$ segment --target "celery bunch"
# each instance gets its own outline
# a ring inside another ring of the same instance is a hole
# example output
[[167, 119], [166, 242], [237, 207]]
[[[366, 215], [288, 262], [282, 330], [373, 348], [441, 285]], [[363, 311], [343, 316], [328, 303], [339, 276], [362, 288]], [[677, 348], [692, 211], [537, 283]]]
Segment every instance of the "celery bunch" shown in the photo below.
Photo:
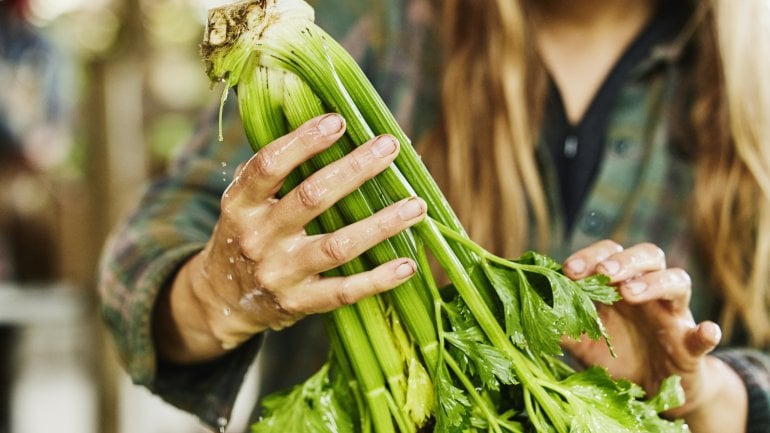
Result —
[[[468, 238], [448, 203], [382, 100], [349, 54], [314, 22], [313, 9], [302, 0], [253, 0], [211, 10], [202, 50], [211, 79], [237, 89], [239, 107], [246, 134], [255, 151], [313, 117], [332, 111], [342, 114], [347, 122], [347, 134], [334, 146], [305, 163], [286, 180], [281, 193], [288, 192], [317, 169], [344, 156], [348, 151], [379, 134], [390, 133], [401, 141], [401, 151], [393, 166], [327, 211], [305, 228], [310, 233], [329, 232], [369, 216], [393, 202], [418, 195], [428, 203], [428, 217], [411, 229], [373, 247], [369, 252], [329, 273], [352, 274], [399, 257], [412, 257], [419, 265], [419, 274], [389, 293], [366, 299], [328, 314], [325, 321], [333, 346], [327, 364], [315, 375], [293, 389], [264, 399], [264, 418], [252, 427], [253, 432], [494, 432], [688, 432], [683, 422], [663, 420], [658, 413], [682, 404], [683, 395], [676, 376], [664, 381], [657, 395], [645, 401], [643, 389], [629, 382], [612, 380], [599, 366], [576, 372], [559, 359], [562, 335], [609, 340], [593, 303], [613, 303], [619, 296], [601, 275], [574, 282], [563, 275], [557, 262], [531, 251], [513, 262], [487, 252]], [[438, 288], [428, 262], [428, 253], [433, 255], [453, 284]]]

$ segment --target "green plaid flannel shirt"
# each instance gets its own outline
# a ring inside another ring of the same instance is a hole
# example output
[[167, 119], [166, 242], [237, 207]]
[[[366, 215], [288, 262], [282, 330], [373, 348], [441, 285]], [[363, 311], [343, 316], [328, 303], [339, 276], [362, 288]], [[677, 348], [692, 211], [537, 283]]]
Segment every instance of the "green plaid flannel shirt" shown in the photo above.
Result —
[[[219, 199], [238, 165], [252, 154], [242, 133], [236, 109], [230, 108], [226, 117], [224, 142], [217, 141], [216, 114], [210, 112], [195, 137], [188, 143], [165, 176], [153, 181], [132, 214], [116, 229], [105, 248], [100, 279], [103, 314], [127, 370], [136, 384], [144, 385], [170, 403], [194, 414], [211, 427], [219, 427], [228, 419], [245, 374], [257, 355], [261, 355], [261, 395], [302, 381], [318, 368], [326, 356], [325, 332], [317, 318], [309, 318], [282, 332], [261, 334], [223, 358], [207, 364], [182, 367], [161, 362], [156, 358], [151, 331], [152, 308], [158, 295], [185, 260], [200, 250], [208, 239], [219, 215]], [[655, 242], [666, 251], [670, 266], [684, 266], [694, 278], [692, 307], [697, 319], [715, 318], [716, 302], [708, 293], [702, 265], [697, 262], [687, 218], [686, 204], [692, 188], [692, 168], [689, 160], [675, 151], [668, 129], [672, 111], [671, 97], [677, 85], [674, 50], [664, 46], [657, 48], [624, 85], [611, 115], [603, 158], [595, 183], [569, 236], [563, 235], [562, 221], [554, 222], [555, 239], [549, 253], [560, 260], [570, 252], [606, 237], [628, 245], [645, 241]], [[432, 123], [437, 101], [438, 51], [428, 0], [317, 0], [315, 19], [356, 57], [409, 136], [417, 139]], [[754, 349], [725, 347], [718, 355], [733, 366], [747, 384], [750, 397], [750, 432], [770, 432], [770, 357]], [[547, 185], [558, 185], [547, 154], [540, 158]], [[554, 215], [559, 215], [557, 192], [550, 188]]]

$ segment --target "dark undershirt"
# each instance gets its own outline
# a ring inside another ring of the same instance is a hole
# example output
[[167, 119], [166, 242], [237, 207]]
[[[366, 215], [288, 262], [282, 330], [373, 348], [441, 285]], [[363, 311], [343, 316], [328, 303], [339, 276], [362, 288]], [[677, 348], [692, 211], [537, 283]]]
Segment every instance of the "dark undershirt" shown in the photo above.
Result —
[[621, 88], [638, 65], [650, 57], [653, 48], [663, 43], [672, 41], [679, 34], [691, 12], [690, 2], [679, 0], [662, 0], [653, 18], [628, 47], [611, 70], [595, 95], [580, 122], [574, 126], [568, 120], [560, 93], [553, 79], [549, 79], [549, 89], [544, 120], [543, 139], [549, 150], [555, 166], [560, 188], [560, 194], [565, 220], [565, 229], [567, 234], [571, 233], [577, 215], [597, 174], [603, 154], [606, 139], [608, 120]]

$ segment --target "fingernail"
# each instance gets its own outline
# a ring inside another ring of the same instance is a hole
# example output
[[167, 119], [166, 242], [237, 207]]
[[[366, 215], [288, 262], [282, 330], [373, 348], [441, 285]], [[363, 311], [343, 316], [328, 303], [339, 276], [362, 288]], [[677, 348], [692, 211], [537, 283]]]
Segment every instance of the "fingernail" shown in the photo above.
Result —
[[425, 210], [425, 208], [422, 200], [417, 199], [416, 197], [412, 197], [403, 202], [400, 207], [398, 213], [400, 218], [405, 221], [413, 219], [421, 215]]
[[722, 332], [721, 327], [717, 324], [713, 322], [705, 322], [701, 325], [709, 327], [706, 330], [706, 336], [714, 346], [718, 344], [721, 340], [722, 336]]
[[377, 138], [372, 149], [372, 153], [377, 157], [382, 158], [387, 156], [393, 153], [396, 149], [396, 142], [394, 138], [390, 136], [386, 135]]
[[636, 296], [642, 294], [647, 288], [647, 284], [641, 281], [632, 281], [625, 284], [625, 286], [631, 295]]
[[615, 274], [619, 271], [620, 268], [620, 264], [616, 261], [612, 260], [609, 260], [602, 262], [601, 265], [605, 270], [607, 275], [611, 276]]
[[343, 125], [343, 120], [339, 115], [335, 114], [330, 114], [321, 119], [318, 125], [319, 132], [323, 135], [331, 135], [338, 132], [342, 129]]
[[416, 272], [416, 269], [412, 262], [407, 261], [401, 264], [397, 267], [395, 271], [395, 275], [400, 279], [408, 277], [412, 275]]
[[568, 261], [565, 266], [571, 273], [576, 274], [581, 274], [585, 271], [586, 267], [584, 260], [578, 258]]

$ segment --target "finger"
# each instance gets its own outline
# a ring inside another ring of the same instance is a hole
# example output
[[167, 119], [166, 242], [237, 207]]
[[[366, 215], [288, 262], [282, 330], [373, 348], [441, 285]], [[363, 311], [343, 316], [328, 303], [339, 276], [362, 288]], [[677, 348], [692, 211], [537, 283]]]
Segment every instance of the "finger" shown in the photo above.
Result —
[[585, 277], [595, 272], [596, 265], [613, 254], [623, 251], [623, 247], [614, 241], [608, 240], [602, 240], [576, 252], [567, 259], [564, 264], [564, 271], [567, 276], [574, 279]]
[[685, 340], [686, 346], [692, 356], [701, 356], [709, 353], [715, 349], [721, 340], [722, 335], [721, 328], [715, 323], [711, 321], [703, 321], [686, 334]]
[[311, 283], [303, 290], [303, 295], [291, 301], [282, 303], [285, 309], [292, 311], [302, 311], [308, 314], [328, 312], [343, 306], [355, 303], [367, 297], [381, 293], [394, 288], [403, 283], [416, 273], [417, 267], [415, 262], [410, 259], [397, 259], [381, 265], [371, 270], [349, 276], [322, 278]]
[[626, 249], [610, 256], [601, 261], [596, 267], [596, 273], [608, 275], [613, 283], [631, 278], [642, 273], [665, 269], [666, 265], [665, 254], [660, 248], [651, 243], [642, 243]]
[[377, 244], [395, 235], [424, 218], [428, 205], [421, 199], [415, 197], [403, 200], [388, 207], [367, 218], [328, 234], [316, 237], [314, 241], [306, 246], [302, 267], [310, 274], [316, 274], [339, 266], [360, 255]]
[[283, 229], [289, 232], [293, 232], [302, 228], [310, 221], [332, 205], [387, 168], [397, 155], [399, 147], [398, 141], [390, 135], [384, 135], [370, 141], [364, 145], [357, 148], [344, 157], [326, 166], [307, 178], [275, 205], [271, 211], [271, 218], [278, 223], [277, 230]]
[[[300, 164], [335, 143], [343, 134], [345, 127], [344, 119], [339, 115], [332, 113], [311, 119], [290, 133], [277, 139], [260, 150], [244, 164], [241, 170], [236, 175], [228, 190], [230, 196], [247, 197], [251, 200], [260, 201], [273, 196], [277, 193], [285, 178]], [[249, 194], [236, 194], [240, 190], [247, 190]]]
[[674, 311], [680, 311], [684, 309], [688, 309], [691, 295], [691, 280], [688, 273], [682, 269], [678, 268], [672, 268], [664, 270], [647, 273], [623, 282], [619, 287], [621, 294], [626, 301], [633, 304], [637, 304], [647, 302], [654, 300], [662, 300], [669, 301]]

